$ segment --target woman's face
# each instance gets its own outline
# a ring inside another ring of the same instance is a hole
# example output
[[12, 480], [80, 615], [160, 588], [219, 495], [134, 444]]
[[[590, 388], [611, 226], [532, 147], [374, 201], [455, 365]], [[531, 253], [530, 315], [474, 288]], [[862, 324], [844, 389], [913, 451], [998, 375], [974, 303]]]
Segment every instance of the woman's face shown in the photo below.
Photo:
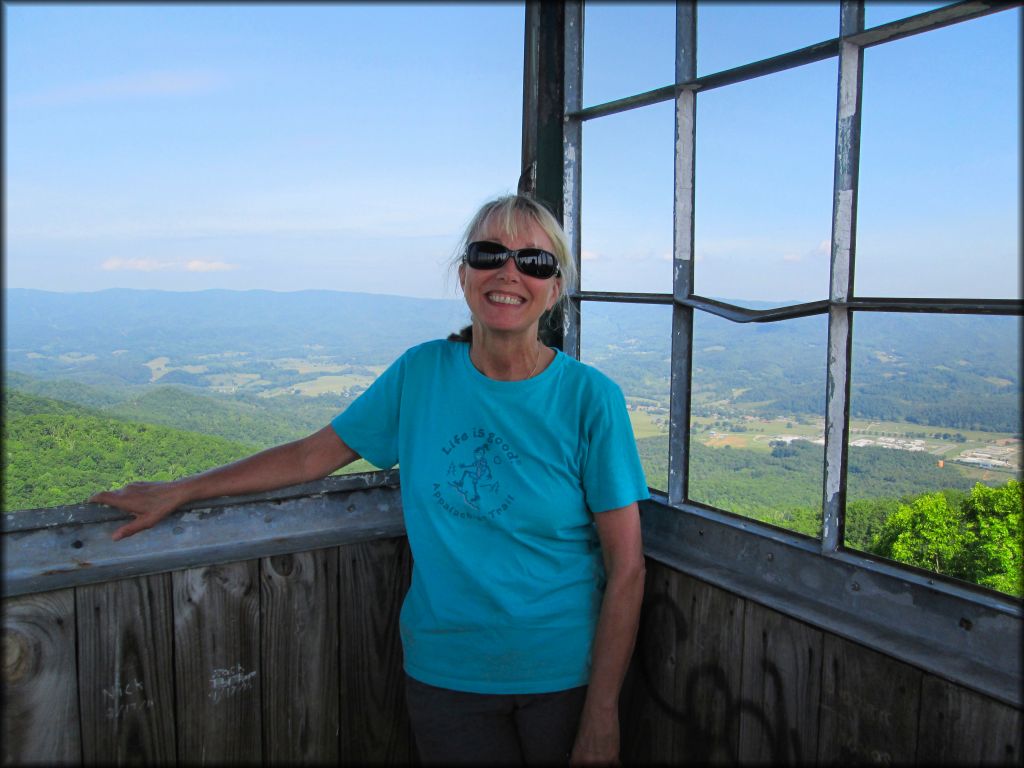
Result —
[[[489, 330], [508, 333], [527, 333], [535, 337], [539, 320], [543, 313], [554, 305], [559, 296], [561, 281], [559, 277], [544, 279], [531, 277], [520, 272], [511, 258], [496, 270], [478, 270], [462, 264], [459, 269], [460, 282], [468, 305], [475, 319]], [[514, 238], [493, 222], [486, 222], [483, 228], [474, 235], [473, 240], [499, 243], [509, 249], [540, 248], [553, 253], [555, 249], [550, 239], [536, 223], [526, 218], [517, 220], [517, 233]]]

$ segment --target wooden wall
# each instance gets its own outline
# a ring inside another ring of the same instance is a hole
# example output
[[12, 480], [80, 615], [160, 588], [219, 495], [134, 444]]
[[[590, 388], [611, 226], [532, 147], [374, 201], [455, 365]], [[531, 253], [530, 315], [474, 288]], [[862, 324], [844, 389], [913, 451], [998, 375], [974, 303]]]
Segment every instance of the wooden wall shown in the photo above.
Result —
[[888, 764], [1022, 764], [1021, 711], [710, 585], [649, 559], [646, 594], [638, 645], [623, 694], [623, 757], [626, 764]]
[[3, 764], [114, 764], [407, 763], [413, 760], [413, 746], [405, 712], [397, 616], [410, 577], [410, 559], [404, 537], [185, 570], [9, 598], [4, 601], [4, 685]]
[[[415, 754], [405, 712], [397, 618], [410, 573], [410, 558], [404, 538], [394, 538], [7, 598], [4, 602], [3, 764], [279, 764], [283, 763], [402, 764], [413, 762]], [[732, 763], [1021, 764], [1021, 715], [1019, 711], [650, 560], [640, 638], [623, 694], [623, 757], [626, 765]]]

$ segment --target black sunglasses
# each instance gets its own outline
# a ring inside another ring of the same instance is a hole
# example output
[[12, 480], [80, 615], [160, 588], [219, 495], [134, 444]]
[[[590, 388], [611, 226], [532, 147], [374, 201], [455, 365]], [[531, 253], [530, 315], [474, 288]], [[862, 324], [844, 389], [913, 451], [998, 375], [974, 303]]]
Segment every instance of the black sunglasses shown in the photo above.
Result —
[[556, 257], [550, 252], [537, 248], [530, 248], [511, 250], [498, 243], [486, 241], [477, 241], [469, 244], [462, 262], [475, 269], [484, 270], [493, 270], [502, 267], [509, 258], [513, 258], [516, 268], [522, 273], [533, 278], [546, 279], [560, 275], [560, 270]]

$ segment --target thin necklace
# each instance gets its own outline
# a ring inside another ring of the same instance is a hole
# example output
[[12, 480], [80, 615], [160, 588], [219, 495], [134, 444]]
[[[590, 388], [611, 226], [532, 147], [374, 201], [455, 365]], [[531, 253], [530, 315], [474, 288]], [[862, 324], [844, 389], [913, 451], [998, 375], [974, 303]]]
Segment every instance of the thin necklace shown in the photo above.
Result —
[[[540, 359], [545, 347], [541, 344], [538, 350], [535, 363], [529, 375], [522, 380], [527, 380], [533, 378], [536, 374], [539, 367]], [[470, 348], [470, 360], [474, 367], [482, 373], [484, 372], [478, 364], [472, 360], [473, 351], [473, 347], [471, 343]]]
[[540, 359], [543, 349], [543, 345], [541, 345], [538, 350], [536, 359], [535, 364], [530, 374], [527, 378], [528, 379], [532, 378], [536, 373], [539, 366]]

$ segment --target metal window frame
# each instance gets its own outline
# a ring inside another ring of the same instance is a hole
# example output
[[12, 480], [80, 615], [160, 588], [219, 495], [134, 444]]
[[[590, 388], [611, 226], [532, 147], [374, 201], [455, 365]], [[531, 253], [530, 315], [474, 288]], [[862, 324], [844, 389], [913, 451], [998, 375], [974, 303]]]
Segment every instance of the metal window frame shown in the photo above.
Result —
[[[564, 226], [579, 267], [583, 122], [673, 99], [675, 104], [673, 255], [673, 293], [574, 291], [570, 297], [573, 309], [565, 324], [564, 351], [579, 358], [580, 307], [586, 302], [672, 305], [672, 337], [668, 492], [655, 491], [643, 507], [645, 548], [648, 554], [693, 574], [1015, 706], [1024, 706], [1024, 668], [1020, 647], [1024, 608], [1018, 599], [843, 546], [850, 392], [851, 328], [854, 311], [1024, 315], [1022, 300], [872, 297], [853, 296], [863, 57], [863, 49], [1016, 7], [1022, 2], [961, 2], [865, 30], [863, 0], [840, 0], [839, 37], [724, 71], [696, 76], [696, 0], [677, 0], [675, 84], [584, 108], [582, 94], [584, 9], [580, 0], [566, 2], [564, 61], [563, 202]], [[693, 273], [696, 93], [737, 83], [837, 56], [839, 65], [829, 292], [827, 300], [756, 310], [695, 295]], [[773, 322], [827, 313], [828, 342], [822, 536], [816, 539], [692, 501], [687, 494], [693, 327], [695, 309], [739, 323]]]

